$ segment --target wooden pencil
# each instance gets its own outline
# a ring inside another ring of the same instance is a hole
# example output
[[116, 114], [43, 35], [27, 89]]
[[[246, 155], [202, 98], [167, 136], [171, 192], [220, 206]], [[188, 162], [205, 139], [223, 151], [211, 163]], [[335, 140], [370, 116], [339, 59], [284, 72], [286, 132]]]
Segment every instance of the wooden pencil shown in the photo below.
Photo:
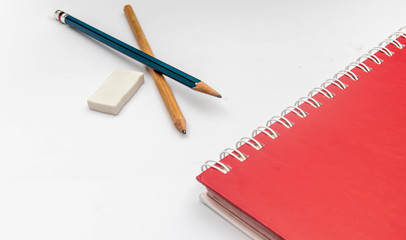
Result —
[[[174, 124], [177, 129], [182, 133], [186, 134], [186, 122], [184, 117], [170, 88], [164, 77], [161, 73], [157, 72], [152, 68], [148, 66], [148, 69], [158, 89], [163, 101]], [[154, 55], [138, 20], [131, 6], [129, 5], [124, 5], [124, 11], [125, 15], [128, 21], [134, 36], [141, 50], [149, 55], [154, 56]]]

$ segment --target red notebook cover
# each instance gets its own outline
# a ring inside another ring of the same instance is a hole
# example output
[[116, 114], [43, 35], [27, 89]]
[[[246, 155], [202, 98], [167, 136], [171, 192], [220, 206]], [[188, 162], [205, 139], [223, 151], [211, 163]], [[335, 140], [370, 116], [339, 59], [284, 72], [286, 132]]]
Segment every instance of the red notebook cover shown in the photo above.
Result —
[[[359, 60], [354, 68], [341, 72], [339, 80], [314, 95], [313, 99], [322, 104], [319, 108], [314, 101], [310, 99], [285, 115], [287, 122], [282, 118], [268, 126], [280, 135], [274, 139], [262, 132], [237, 149], [248, 157], [243, 161], [239, 161], [240, 153], [235, 151], [221, 159], [221, 163], [231, 167], [226, 170], [222, 165], [216, 164], [209, 168], [196, 178], [211, 191], [218, 195], [234, 207], [282, 238], [292, 240], [310, 239], [314, 240], [385, 239], [406, 239], [406, 64], [406, 34], [397, 33], [397, 40], [392, 40], [386, 47], [374, 50], [372, 55], [367, 55]], [[255, 139], [263, 145], [262, 149], [256, 150]], [[304, 118], [300, 109], [309, 114]]]

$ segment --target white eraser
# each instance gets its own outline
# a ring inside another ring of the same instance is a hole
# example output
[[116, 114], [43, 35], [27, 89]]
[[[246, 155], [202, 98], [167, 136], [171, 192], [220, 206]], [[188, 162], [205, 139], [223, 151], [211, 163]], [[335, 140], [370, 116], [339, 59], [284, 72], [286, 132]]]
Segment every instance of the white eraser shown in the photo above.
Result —
[[116, 115], [120, 112], [123, 107], [130, 99], [144, 82], [144, 74], [139, 72], [132, 71], [123, 69], [118, 69], [109, 76], [97, 90], [87, 101], [90, 109], [105, 113]]

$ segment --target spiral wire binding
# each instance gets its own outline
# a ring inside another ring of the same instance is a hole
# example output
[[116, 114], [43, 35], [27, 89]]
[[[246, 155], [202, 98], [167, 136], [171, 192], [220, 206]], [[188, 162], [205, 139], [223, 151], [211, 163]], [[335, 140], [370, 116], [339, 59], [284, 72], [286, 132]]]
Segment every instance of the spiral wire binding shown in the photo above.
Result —
[[297, 106], [298, 106], [305, 102], [316, 108], [318, 108], [323, 104], [321, 103], [316, 101], [314, 98], [310, 97], [302, 97], [297, 101], [296, 101], [294, 105]]
[[[222, 152], [220, 154], [220, 159], [224, 158], [228, 154], [241, 161], [243, 161], [247, 159], [248, 157], [248, 155], [244, 154], [238, 150], [236, 149], [231, 148], [227, 148]], [[235, 154], [236, 153], [238, 154]]]
[[[386, 46], [390, 44], [399, 49], [403, 49], [405, 46], [398, 41], [397, 38], [402, 37], [406, 39], [406, 25], [390, 35], [367, 53], [362, 55], [355, 61], [346, 66], [345, 69], [338, 72], [331, 78], [323, 82], [320, 87], [316, 87], [309, 92], [307, 97], [301, 97], [293, 106], [289, 106], [282, 111], [280, 116], [275, 116], [266, 122], [266, 126], [257, 127], [252, 133], [252, 137], [244, 137], [236, 143], [236, 148], [226, 148], [220, 155], [220, 160], [229, 155], [241, 161], [244, 161], [250, 157], [237, 149], [244, 144], [246, 144], [259, 151], [264, 145], [254, 138], [258, 133], [263, 133], [272, 139], [278, 138], [279, 134], [271, 128], [271, 125], [276, 122], [287, 128], [292, 128], [295, 124], [283, 116], [291, 112], [304, 119], [309, 114], [298, 107], [305, 102], [315, 108], [319, 108], [322, 104], [313, 98], [315, 94], [319, 93], [330, 99], [336, 96], [325, 87], [331, 84], [343, 90], [349, 87], [337, 78], [345, 76], [354, 81], [356, 81], [360, 78], [350, 70], [358, 68], [365, 72], [369, 72], [373, 69], [361, 61], [368, 59], [379, 65], [383, 63], [383, 60], [374, 55], [378, 52], [381, 52], [388, 56], [393, 56], [394, 52], [390, 51]], [[209, 160], [201, 166], [201, 170], [204, 171], [211, 167], [225, 174], [231, 171], [231, 167], [219, 161]]]

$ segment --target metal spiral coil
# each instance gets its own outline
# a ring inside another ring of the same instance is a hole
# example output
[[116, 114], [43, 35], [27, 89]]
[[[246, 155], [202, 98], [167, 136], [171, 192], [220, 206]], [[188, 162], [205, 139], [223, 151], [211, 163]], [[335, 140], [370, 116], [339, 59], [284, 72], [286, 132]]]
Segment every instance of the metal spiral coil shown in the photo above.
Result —
[[359, 62], [353, 62], [348, 65], [347, 66], [345, 69], [345, 70], [349, 70], [351, 67], [351, 69], [355, 67], [357, 67], [364, 71], [364, 72], [368, 72], [372, 70], [373, 69], [367, 66], [363, 63], [358, 61]]
[[335, 94], [328, 90], [327, 86], [331, 84], [344, 91], [349, 86], [342, 82], [339, 78], [345, 76], [354, 81], [357, 81], [361, 78], [355, 74], [351, 69], [358, 68], [365, 72], [369, 72], [373, 69], [362, 62], [368, 59], [379, 65], [383, 63], [382, 59], [378, 58], [375, 54], [381, 52], [389, 57], [393, 56], [395, 53], [386, 48], [390, 44], [399, 49], [403, 49], [405, 46], [398, 41], [397, 38], [402, 37], [406, 39], [406, 25], [390, 35], [384, 40], [365, 54], [359, 57], [356, 61], [349, 64], [342, 70], [338, 72], [331, 78], [323, 82], [320, 87], [316, 87], [309, 92], [307, 97], [302, 97], [292, 106], [288, 106], [282, 111], [280, 116], [275, 116], [271, 118], [266, 122], [266, 126], [257, 127], [252, 133], [252, 137], [244, 137], [236, 143], [236, 148], [226, 148], [220, 155], [220, 159], [219, 161], [215, 161], [211, 160], [207, 161], [201, 166], [201, 170], [204, 171], [211, 167], [225, 174], [231, 171], [231, 167], [221, 162], [221, 159], [229, 155], [241, 161], [244, 161], [250, 157], [237, 149], [244, 144], [246, 144], [258, 151], [265, 145], [254, 138], [258, 134], [263, 133], [270, 138], [275, 139], [280, 135], [270, 127], [275, 123], [278, 123], [289, 129], [293, 127], [295, 124], [285, 117], [290, 111], [302, 118], [304, 118], [310, 114], [302, 110], [299, 106], [305, 103], [315, 108], [318, 108], [323, 105], [312, 97], [318, 93], [329, 99], [333, 98]]
[[[279, 136], [279, 133], [276, 132], [272, 129], [268, 127], [262, 126], [260, 126], [252, 132], [252, 137], [254, 137], [261, 132], [265, 134], [271, 138], [274, 139]], [[220, 159], [222, 159], [221, 157]]]
[[350, 78], [355, 81], [356, 81], [360, 78], [351, 71], [349, 70], [342, 70], [338, 72], [333, 76], [333, 79], [338, 79], [340, 74], [343, 76], [345, 75], [346, 76]]
[[244, 154], [237, 149], [230, 148], [226, 148], [223, 152], [220, 153], [220, 159], [224, 158], [225, 156], [230, 155], [239, 160], [242, 161], [246, 160], [248, 157], [248, 155]]
[[322, 88], [326, 88], [328, 86], [326, 85], [332, 84], [343, 90], [349, 86], [343, 83], [343, 82], [336, 78], [331, 78], [329, 79], [328, 79], [324, 82], [323, 82], [321, 86]]
[[247, 137], [242, 137], [236, 144], [236, 148], [238, 148], [244, 144], [247, 144], [254, 148], [254, 149], [259, 150], [265, 145], [261, 143], [260, 142], [253, 138]]
[[355, 61], [360, 62], [364, 59], [363, 58], [372, 60], [374, 62], [379, 65], [384, 61], [380, 59], [374, 55], [370, 53], [365, 53], [367, 54], [364, 54], [361, 56]]
[[231, 167], [219, 161], [209, 160], [208, 160], [201, 166], [201, 170], [202, 172], [211, 167], [225, 174], [231, 171]]
[[297, 101], [296, 101], [294, 105], [297, 106], [301, 105], [301, 104], [306, 102], [307, 103], [316, 108], [318, 108], [323, 104], [321, 103], [316, 101], [314, 98], [310, 97], [302, 97]]
[[282, 112], [281, 115], [284, 116], [288, 113], [291, 112], [295, 113], [297, 115], [302, 118], [305, 118], [308, 114], [309, 113], [305, 112], [297, 106], [290, 106], [286, 107]]
[[313, 97], [315, 94], [319, 93], [330, 99], [334, 97], [335, 95], [325, 88], [323, 87], [317, 87], [313, 89], [312, 89], [308, 94], [309, 97]]
[[371, 53], [372, 54], [375, 50], [375, 53], [379, 51], [380, 51], [387, 55], [388, 56], [392, 56], [394, 53], [387, 48], [385, 47], [378, 46], [373, 48], [367, 53]]

